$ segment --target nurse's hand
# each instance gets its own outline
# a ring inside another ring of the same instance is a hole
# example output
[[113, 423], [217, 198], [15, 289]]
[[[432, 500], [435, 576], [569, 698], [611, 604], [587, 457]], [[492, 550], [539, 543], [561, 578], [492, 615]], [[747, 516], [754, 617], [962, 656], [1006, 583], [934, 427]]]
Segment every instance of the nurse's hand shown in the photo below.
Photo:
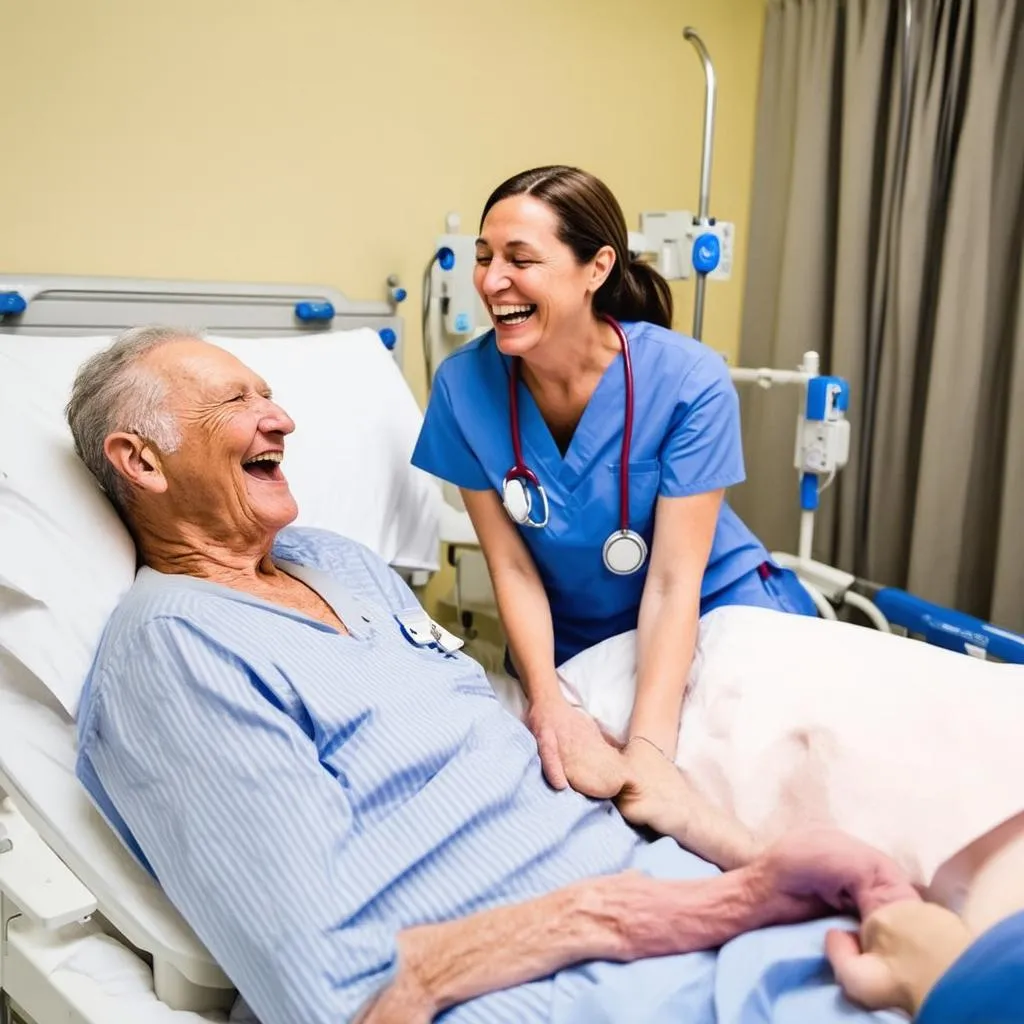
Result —
[[830, 931], [826, 938], [826, 950], [838, 982], [848, 997], [870, 1009], [899, 1008], [911, 1015], [917, 1014], [934, 985], [971, 942], [971, 934], [958, 916], [935, 904], [910, 900], [889, 904], [870, 915], [862, 925], [859, 935], [838, 930]]
[[603, 734], [594, 719], [585, 712], [559, 698], [533, 703], [527, 711], [526, 722], [536, 738], [545, 777], [555, 789], [570, 787], [583, 794], [602, 799], [612, 798], [619, 793], [626, 781], [626, 765], [622, 753]]

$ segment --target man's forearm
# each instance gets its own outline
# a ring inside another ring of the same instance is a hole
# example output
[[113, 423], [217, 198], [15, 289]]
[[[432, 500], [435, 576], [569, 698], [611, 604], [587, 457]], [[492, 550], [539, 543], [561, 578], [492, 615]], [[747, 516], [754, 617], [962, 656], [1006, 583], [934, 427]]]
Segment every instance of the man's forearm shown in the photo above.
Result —
[[634, 738], [625, 748], [628, 782], [616, 800], [622, 814], [634, 824], [646, 826], [663, 835], [672, 837], [682, 846], [725, 870], [750, 864], [760, 850], [754, 835], [731, 813], [714, 805], [692, 786], [677, 766], [641, 738]]
[[636, 871], [588, 880], [522, 904], [481, 912], [457, 921], [408, 929], [399, 934], [401, 970], [391, 992], [386, 992], [365, 1018], [365, 1024], [389, 1024], [394, 1020], [427, 1019], [446, 1008], [487, 993], [544, 978], [571, 964], [598, 959], [620, 961], [714, 948], [745, 931], [769, 924], [804, 919], [813, 913], [811, 905], [774, 893], [760, 868], [756, 865], [709, 879], [677, 882], [658, 881]]

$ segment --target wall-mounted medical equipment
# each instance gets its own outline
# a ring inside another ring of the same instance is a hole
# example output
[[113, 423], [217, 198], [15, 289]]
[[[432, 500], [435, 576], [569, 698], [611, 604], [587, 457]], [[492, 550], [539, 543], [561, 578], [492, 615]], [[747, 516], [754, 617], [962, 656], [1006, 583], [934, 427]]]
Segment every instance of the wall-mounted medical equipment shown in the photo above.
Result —
[[460, 216], [450, 211], [445, 218], [445, 232], [436, 238], [432, 255], [425, 268], [422, 288], [423, 302], [421, 322], [425, 369], [428, 389], [431, 385], [436, 366], [455, 348], [489, 329], [491, 325], [490, 317], [476, 291], [473, 274], [476, 254], [476, 236], [460, 233]]
[[796, 370], [768, 368], [730, 367], [731, 378], [738, 383], [752, 383], [766, 389], [779, 385], [797, 385], [803, 387], [803, 401], [797, 421], [793, 464], [799, 479], [800, 530], [797, 554], [772, 553], [776, 560], [797, 572], [807, 585], [822, 615], [835, 619], [835, 612], [828, 601], [840, 601], [854, 578], [812, 560], [812, 551], [815, 517], [819, 504], [821, 492], [831, 485], [837, 472], [846, 465], [849, 455], [850, 427], [845, 415], [849, 404], [849, 385], [843, 378], [820, 374], [819, 354], [809, 350]]

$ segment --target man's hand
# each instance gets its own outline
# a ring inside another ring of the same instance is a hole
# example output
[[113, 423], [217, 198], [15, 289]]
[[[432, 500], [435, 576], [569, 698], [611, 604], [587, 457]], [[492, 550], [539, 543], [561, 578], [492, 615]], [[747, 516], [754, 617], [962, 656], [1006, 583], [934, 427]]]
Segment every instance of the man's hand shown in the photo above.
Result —
[[733, 815], [713, 805], [692, 787], [680, 770], [651, 743], [640, 737], [635, 737], [628, 742], [623, 753], [627, 771], [626, 781], [615, 802], [626, 820], [636, 825], [648, 827], [662, 835], [673, 837], [680, 845], [726, 870], [750, 863], [757, 853], [757, 845], [753, 836]]
[[863, 920], [882, 907], [900, 901], [920, 901], [920, 896], [898, 864], [879, 850], [836, 829], [823, 827], [795, 830], [768, 848], [758, 862], [766, 882], [775, 891], [795, 900], [843, 912], [858, 912]]
[[582, 794], [601, 799], [611, 798], [619, 793], [626, 781], [626, 765], [621, 752], [607, 740], [592, 717], [559, 698], [531, 704], [525, 722], [536, 737], [545, 777], [557, 790], [569, 786]]
[[891, 903], [876, 911], [862, 925], [859, 938], [854, 934], [833, 929], [826, 937], [827, 954], [839, 983], [848, 997], [870, 1009], [900, 1008], [913, 1016], [919, 1011], [929, 991], [971, 942], [971, 934], [958, 916], [937, 905], [914, 900]]
[[627, 770], [626, 782], [616, 799], [616, 804], [625, 818], [635, 825], [648, 827], [662, 835], [672, 835], [681, 822], [689, 818], [694, 803], [699, 799], [676, 766], [667, 759], [655, 745], [637, 737], [630, 740], [623, 751]]

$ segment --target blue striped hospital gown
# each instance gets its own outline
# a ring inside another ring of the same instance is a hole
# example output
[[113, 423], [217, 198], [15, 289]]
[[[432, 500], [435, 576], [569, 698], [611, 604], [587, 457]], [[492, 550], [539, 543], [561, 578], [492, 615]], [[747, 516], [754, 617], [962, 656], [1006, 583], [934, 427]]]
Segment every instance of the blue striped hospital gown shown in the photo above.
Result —
[[[530, 732], [501, 708], [476, 662], [409, 644], [393, 616], [417, 603], [400, 578], [364, 547], [320, 531], [293, 529], [282, 532], [273, 551], [278, 562], [319, 591], [351, 631], [347, 636], [299, 613], [206, 581], [143, 569], [106, 629], [83, 695], [79, 718], [79, 776], [103, 815], [156, 878], [264, 1024], [334, 1024], [351, 1019], [396, 973], [396, 932], [415, 924], [440, 921], [542, 894], [581, 878], [634, 866], [674, 878], [706, 876], [715, 870], [667, 840], [643, 845], [611, 805], [546, 786]], [[446, 1022], [714, 1021], [716, 954], [702, 953], [633, 965], [591, 964], [455, 1007], [442, 1016]]]

